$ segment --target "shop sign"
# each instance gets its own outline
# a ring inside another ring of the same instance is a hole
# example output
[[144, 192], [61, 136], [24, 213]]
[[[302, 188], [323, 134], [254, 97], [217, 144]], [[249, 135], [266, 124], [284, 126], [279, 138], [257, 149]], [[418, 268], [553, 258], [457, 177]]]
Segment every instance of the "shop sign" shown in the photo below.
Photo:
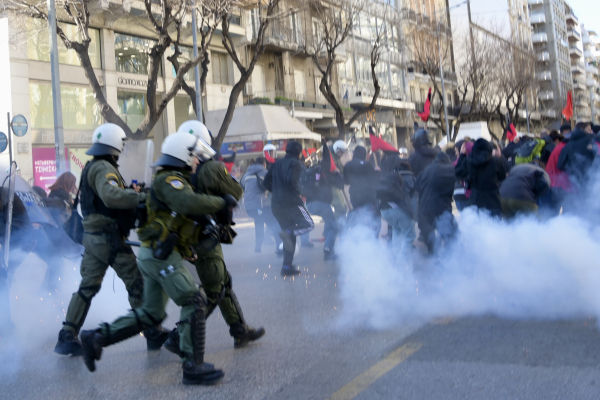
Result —
[[[56, 154], [54, 148], [33, 148], [32, 151], [33, 166], [34, 172], [34, 185], [41, 187], [45, 190], [55, 182], [57, 178], [56, 171]], [[69, 171], [68, 149], [65, 147], [65, 164]]]
[[[139, 79], [134, 79], [122, 77], [119, 77], [117, 81], [119, 85], [125, 85], [141, 87], [146, 87], [148, 86], [148, 82], [147, 80]], [[157, 87], [157, 82], [155, 84]]]
[[380, 110], [376, 109], [368, 111], [360, 116], [357, 120], [357, 122], [362, 122], [374, 124], [375, 123], [381, 123], [386, 124], [393, 125], [395, 118], [393, 110]]

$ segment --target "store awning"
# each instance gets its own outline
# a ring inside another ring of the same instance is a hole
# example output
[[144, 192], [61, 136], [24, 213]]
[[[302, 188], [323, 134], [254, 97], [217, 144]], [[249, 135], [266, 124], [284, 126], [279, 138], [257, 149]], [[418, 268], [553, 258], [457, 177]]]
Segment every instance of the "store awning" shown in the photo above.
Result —
[[[239, 107], [235, 109], [233, 118], [224, 140], [224, 143], [255, 141], [306, 139], [321, 141], [321, 135], [312, 132], [301, 122], [291, 116], [286, 108], [280, 106], [264, 105], [247, 105], [249, 106]], [[225, 117], [226, 109], [220, 110], [210, 111], [206, 113], [206, 125], [211, 132], [215, 135], [217, 134]]]

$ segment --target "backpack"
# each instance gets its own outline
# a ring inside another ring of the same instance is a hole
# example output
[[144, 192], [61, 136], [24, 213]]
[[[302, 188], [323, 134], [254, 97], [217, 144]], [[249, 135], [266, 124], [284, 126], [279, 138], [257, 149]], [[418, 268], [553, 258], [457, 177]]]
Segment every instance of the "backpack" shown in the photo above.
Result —
[[531, 163], [535, 159], [540, 157], [542, 151], [546, 144], [545, 140], [541, 139], [532, 139], [520, 146], [515, 155], [515, 164], [522, 164]]
[[257, 173], [253, 174], [256, 178], [256, 184], [259, 189], [260, 190], [264, 192], [268, 191], [264, 185], [264, 178], [259, 176], [259, 175], [258, 171]]
[[322, 177], [321, 170], [320, 166], [315, 166], [308, 169], [304, 169], [301, 174], [300, 178], [299, 183], [301, 194], [304, 197], [313, 193], [321, 184]]

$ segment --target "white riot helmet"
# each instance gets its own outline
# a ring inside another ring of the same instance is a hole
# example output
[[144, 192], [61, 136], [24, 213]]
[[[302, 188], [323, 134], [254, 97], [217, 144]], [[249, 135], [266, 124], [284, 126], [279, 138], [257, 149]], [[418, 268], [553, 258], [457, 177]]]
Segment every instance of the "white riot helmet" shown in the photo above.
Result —
[[203, 150], [203, 146], [208, 146], [202, 140], [191, 134], [182, 132], [178, 132], [167, 136], [161, 147], [161, 155], [154, 165], [154, 167], [161, 166], [170, 166], [179, 168], [192, 167], [194, 158], [198, 156]]
[[399, 155], [401, 159], [405, 159], [408, 158], [408, 151], [406, 147], [401, 147], [399, 150]]
[[347, 145], [343, 140], [337, 140], [333, 145], [333, 149], [335, 153], [340, 152], [345, 152], [348, 150]]
[[197, 138], [201, 139], [205, 142], [211, 147], [213, 139], [210, 132], [207, 128], [202, 122], [195, 120], [190, 120], [185, 122], [179, 127], [178, 132], [183, 132], [195, 135]]
[[119, 156], [123, 150], [124, 142], [126, 139], [126, 135], [123, 129], [117, 125], [112, 123], [108, 123], [101, 125], [94, 131], [92, 139], [92, 146], [86, 153], [87, 155], [96, 156], [110, 155], [115, 156]]
[[269, 143], [263, 147], [263, 153], [265, 156], [268, 155], [272, 158], [275, 158], [276, 156], [277, 149], [276, 148], [274, 145]]
[[200, 140], [200, 149], [197, 154], [198, 158], [202, 161], [206, 161], [210, 159], [216, 155], [216, 151], [211, 147], [212, 145], [213, 139], [212, 135], [205, 125], [199, 121], [195, 120], [190, 120], [185, 122], [179, 127], [178, 132], [188, 133], [193, 135]]

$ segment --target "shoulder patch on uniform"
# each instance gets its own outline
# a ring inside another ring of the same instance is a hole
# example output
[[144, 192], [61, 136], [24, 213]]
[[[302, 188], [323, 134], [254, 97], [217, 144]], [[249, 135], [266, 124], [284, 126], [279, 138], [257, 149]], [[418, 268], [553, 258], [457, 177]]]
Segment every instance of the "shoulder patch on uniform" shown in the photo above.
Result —
[[109, 173], [105, 175], [105, 178], [110, 179], [114, 179], [118, 181], [119, 180], [118, 176], [114, 173]]
[[175, 176], [170, 176], [165, 179], [165, 182], [169, 183], [170, 185], [176, 189], [180, 190], [184, 188], [184, 186], [185, 186], [183, 182], [179, 177]]
[[118, 187], [118, 183], [117, 182], [113, 180], [109, 180], [108, 183], [113, 186]]

